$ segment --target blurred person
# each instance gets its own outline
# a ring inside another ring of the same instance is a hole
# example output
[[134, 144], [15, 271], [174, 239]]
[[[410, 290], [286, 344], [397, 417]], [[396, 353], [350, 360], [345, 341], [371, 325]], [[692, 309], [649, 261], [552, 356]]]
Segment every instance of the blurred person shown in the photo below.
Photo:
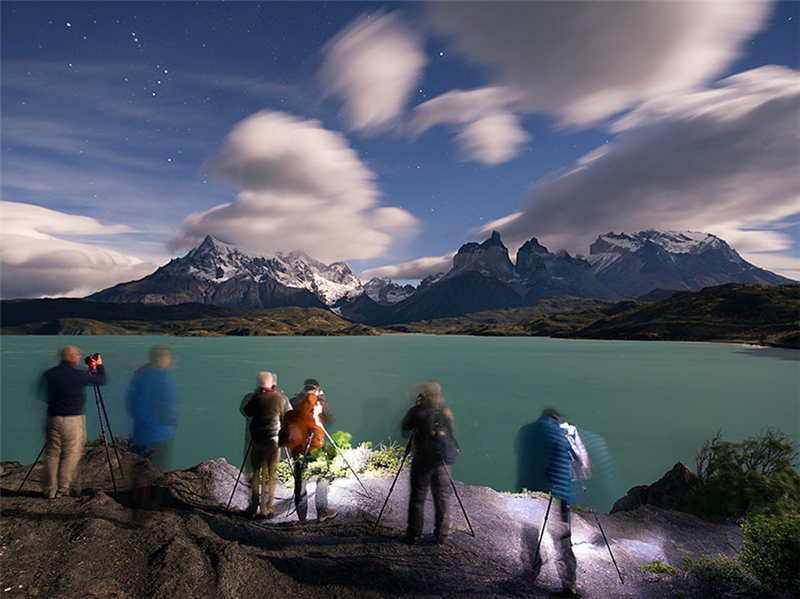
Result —
[[447, 464], [452, 463], [458, 450], [454, 434], [454, 418], [451, 410], [445, 406], [440, 384], [435, 381], [425, 381], [416, 399], [415, 404], [407, 413], [401, 423], [401, 429], [406, 433], [410, 432], [412, 436], [412, 457], [410, 475], [410, 483], [411, 487], [408, 510], [408, 524], [406, 534], [407, 541], [412, 545], [421, 538], [424, 524], [424, 507], [429, 488], [433, 497], [435, 512], [434, 535], [438, 543], [445, 543], [450, 533], [449, 506], [452, 494]]
[[246, 513], [253, 518], [260, 512], [264, 517], [272, 517], [275, 513], [273, 506], [278, 467], [280, 462], [279, 432], [282, 426], [285, 413], [293, 408], [282, 391], [276, 387], [277, 375], [267, 371], [258, 373], [256, 390], [242, 410], [251, 419], [249, 424], [251, 465], [253, 471], [251, 481], [251, 501]]
[[46, 439], [45, 450], [45, 482], [44, 495], [51, 499], [68, 494], [77, 474], [78, 467], [86, 441], [85, 407], [86, 399], [86, 387], [92, 385], [105, 385], [107, 378], [100, 354], [92, 355], [92, 368], [87, 370], [76, 368], [81, 361], [81, 352], [76, 346], [67, 345], [60, 350], [60, 364], [46, 371], [41, 377], [39, 387], [39, 396], [47, 402], [48, 408], [45, 426]]
[[[563, 588], [555, 597], [580, 597], [576, 585], [576, 562], [571, 540], [570, 505], [573, 499], [573, 482], [580, 473], [575, 471], [582, 467], [581, 456], [574, 450], [568, 435], [577, 436], [575, 427], [563, 426], [561, 415], [554, 408], [546, 408], [537, 420], [523, 426], [517, 435], [518, 473], [517, 488], [548, 493], [559, 500], [560, 516], [554, 536], [561, 558], [557, 565]], [[542, 564], [541, 553], [532, 566], [537, 577]]]
[[[302, 391], [291, 399], [292, 410], [286, 414], [284, 424], [280, 434], [280, 443], [290, 450], [294, 463], [294, 499], [299, 523], [303, 523], [307, 520], [308, 502], [305, 476], [308, 465], [312, 462], [325, 455], [324, 450], [327, 426], [333, 424], [333, 414], [318, 381], [314, 379], [306, 379]], [[328, 487], [327, 472], [322, 472], [316, 475], [315, 503], [318, 521], [323, 522], [337, 516], [337, 510], [328, 507]]]
[[172, 376], [167, 371], [172, 363], [171, 350], [165, 345], [153, 345], [149, 351], [149, 362], [135, 371], [129, 387], [127, 398], [127, 408], [133, 419], [133, 442], [140, 452], [162, 471], [168, 471], [171, 466], [174, 442], [178, 421], [178, 392]]

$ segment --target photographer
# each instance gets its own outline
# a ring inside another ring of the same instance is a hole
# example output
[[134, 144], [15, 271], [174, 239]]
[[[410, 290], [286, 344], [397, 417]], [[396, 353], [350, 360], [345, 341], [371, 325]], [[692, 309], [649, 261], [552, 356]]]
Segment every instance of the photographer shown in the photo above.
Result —
[[[573, 494], [573, 480], [576, 474], [573, 464], [581, 464], [580, 458], [575, 452], [568, 438], [568, 429], [562, 426], [562, 417], [554, 408], [546, 408], [537, 420], [523, 426], [518, 433], [516, 449], [518, 456], [518, 475], [517, 490], [538, 491], [548, 493], [559, 500], [559, 519], [554, 532], [555, 542], [561, 558], [557, 563], [557, 570], [561, 578], [563, 587], [554, 597], [580, 597], [576, 588], [576, 559], [572, 548], [570, 514], [570, 506]], [[533, 568], [537, 575], [542, 565], [541, 558], [538, 554]]]
[[408, 509], [408, 523], [406, 536], [409, 544], [415, 544], [422, 536], [424, 521], [424, 507], [428, 490], [432, 493], [435, 509], [434, 533], [437, 543], [441, 544], [447, 541], [450, 530], [449, 505], [451, 497], [451, 489], [447, 464], [452, 463], [458, 450], [454, 435], [454, 418], [451, 410], [443, 405], [443, 398], [440, 384], [435, 381], [425, 381], [413, 407], [406, 414], [401, 424], [401, 429], [406, 433], [411, 431], [413, 456], [410, 475], [411, 490]]
[[45, 427], [46, 438], [45, 453], [45, 496], [50, 499], [68, 494], [77, 473], [78, 464], [81, 458], [86, 440], [86, 434], [84, 410], [86, 401], [85, 387], [92, 385], [105, 385], [106, 376], [100, 353], [86, 358], [89, 370], [76, 368], [81, 361], [81, 352], [76, 346], [66, 346], [60, 350], [60, 364], [48, 370], [42, 375], [39, 388], [40, 396], [48, 403], [48, 415]]

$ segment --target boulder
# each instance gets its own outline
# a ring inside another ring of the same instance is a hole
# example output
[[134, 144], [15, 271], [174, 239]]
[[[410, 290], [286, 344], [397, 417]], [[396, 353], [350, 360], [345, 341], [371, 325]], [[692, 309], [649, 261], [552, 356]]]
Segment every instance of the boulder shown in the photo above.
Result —
[[650, 485], [642, 485], [631, 488], [625, 496], [617, 500], [611, 509], [611, 513], [635, 510], [641, 506], [648, 505], [668, 510], [684, 511], [685, 503], [685, 497], [692, 489], [691, 480], [696, 476], [691, 469], [681, 462], [677, 462], [661, 479]]

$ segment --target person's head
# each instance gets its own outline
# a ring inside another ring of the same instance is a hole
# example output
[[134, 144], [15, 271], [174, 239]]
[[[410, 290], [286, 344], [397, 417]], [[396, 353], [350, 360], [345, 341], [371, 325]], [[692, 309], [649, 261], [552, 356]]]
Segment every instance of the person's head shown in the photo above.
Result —
[[561, 422], [561, 416], [559, 412], [551, 407], [549, 407], [544, 409], [540, 417], [541, 418], [551, 418], [557, 422]]
[[303, 391], [308, 391], [321, 388], [317, 379], [311, 378], [307, 378], [304, 383]]
[[257, 379], [257, 387], [260, 389], [272, 389], [275, 385], [275, 376], [273, 372], [263, 371], [258, 374]]
[[168, 346], [159, 344], [151, 347], [149, 351], [149, 360], [152, 367], [164, 369], [168, 367], [171, 363], [171, 353]]
[[443, 404], [444, 400], [441, 390], [441, 386], [437, 381], [429, 380], [422, 382], [419, 394], [417, 398], [417, 403], [426, 407], [436, 407]]
[[78, 365], [81, 360], [81, 354], [80, 349], [75, 346], [67, 345], [62, 348], [59, 353], [61, 361], [66, 362], [74, 366]]

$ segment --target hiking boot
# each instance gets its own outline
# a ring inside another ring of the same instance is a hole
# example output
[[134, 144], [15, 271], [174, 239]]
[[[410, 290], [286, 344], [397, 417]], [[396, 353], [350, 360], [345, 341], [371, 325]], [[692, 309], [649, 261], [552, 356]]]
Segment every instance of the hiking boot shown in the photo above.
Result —
[[417, 536], [408, 534], [406, 536], [406, 542], [410, 545], [415, 545], [420, 538], [421, 537]]
[[325, 513], [318, 516], [318, 520], [320, 523], [334, 518], [338, 515], [338, 511], [334, 509], [328, 509]]
[[561, 598], [565, 598], [580, 599], [581, 595], [576, 588], [565, 588], [558, 592], [552, 595], [552, 597]]

